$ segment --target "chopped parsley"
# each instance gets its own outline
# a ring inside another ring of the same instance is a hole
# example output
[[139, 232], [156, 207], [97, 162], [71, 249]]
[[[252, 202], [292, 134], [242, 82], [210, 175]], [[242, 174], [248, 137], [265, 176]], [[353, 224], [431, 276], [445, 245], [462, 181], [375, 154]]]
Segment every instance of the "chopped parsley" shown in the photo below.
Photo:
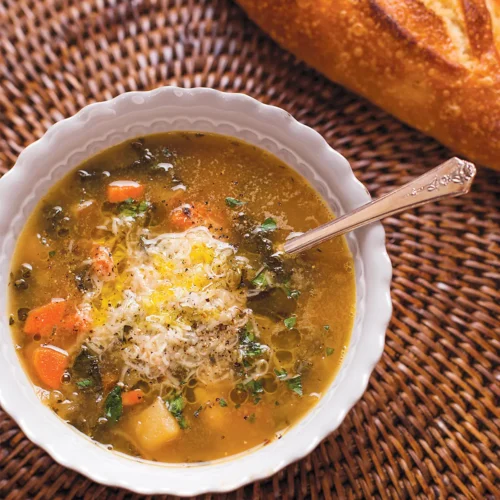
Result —
[[[240, 339], [241, 351], [244, 357], [257, 357], [263, 354], [263, 352], [268, 348], [264, 344], [260, 344], [257, 340], [251, 323], [247, 323], [247, 324], [240, 332]], [[244, 362], [245, 365], [245, 359]]]
[[275, 220], [273, 218], [269, 217], [270, 218], [265, 219], [263, 223], [259, 226], [260, 231], [265, 232], [269, 232], [273, 231], [277, 229], [277, 224]]
[[256, 275], [252, 280], [251, 283], [257, 288], [263, 289], [267, 288], [270, 284], [268, 277], [268, 274], [266, 269], [264, 269]]
[[85, 388], [92, 387], [94, 384], [92, 379], [83, 379], [76, 382], [76, 385], [81, 388]]
[[297, 320], [296, 316], [292, 316], [290, 317], [285, 319], [284, 322], [285, 325], [287, 329], [293, 329], [296, 325]]
[[115, 423], [119, 420], [122, 415], [123, 411], [123, 407], [121, 393], [122, 391], [120, 386], [115, 386], [110, 392], [107, 397], [105, 403], [105, 416], [110, 423]]
[[226, 401], [222, 398], [221, 399], [220, 397], [219, 402], [220, 407], [227, 407], [228, 405]]
[[293, 377], [286, 380], [286, 381], [288, 388], [300, 396], [304, 395], [303, 394], [301, 375], [297, 375]]
[[278, 370], [279, 369], [274, 369], [274, 371], [276, 375], [279, 380], [284, 380], [287, 378], [288, 374], [286, 369]]
[[225, 200], [226, 205], [231, 208], [235, 208], [244, 205], [245, 203], [241, 201], [231, 197], [226, 197]]
[[330, 347], [327, 347], [326, 350], [326, 356], [330, 356], [334, 353], [334, 349]]
[[247, 420], [251, 423], [254, 423], [256, 419], [255, 413], [253, 413], [249, 415]]
[[329, 325], [324, 325], [323, 327], [325, 331], [329, 331], [330, 327]]
[[264, 392], [263, 385], [261, 380], [250, 380], [249, 382], [244, 385], [244, 389], [247, 390], [254, 399], [254, 403], [256, 404], [262, 399], [260, 398], [262, 397], [258, 396]]
[[174, 395], [174, 396], [166, 401], [167, 407], [170, 412], [176, 419], [181, 429], [187, 429], [187, 423], [182, 413], [185, 405], [182, 394]]
[[53, 258], [56, 254], [56, 252], [57, 251], [53, 250], [48, 253], [48, 254], [50, 258]]
[[150, 208], [151, 204], [147, 201], [135, 202], [132, 198], [128, 198], [128, 199], [119, 204], [118, 209], [119, 213], [125, 216], [136, 217], [139, 215], [144, 213]]
[[298, 299], [301, 293], [299, 290], [291, 289], [290, 288], [286, 283], [283, 287], [284, 290], [288, 298], [294, 299]]

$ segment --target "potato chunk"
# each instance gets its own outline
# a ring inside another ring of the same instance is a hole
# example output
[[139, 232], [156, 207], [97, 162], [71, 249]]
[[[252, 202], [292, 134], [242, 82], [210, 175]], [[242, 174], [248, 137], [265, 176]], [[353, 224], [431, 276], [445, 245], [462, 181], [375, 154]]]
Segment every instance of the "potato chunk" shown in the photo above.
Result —
[[147, 451], [155, 451], [170, 441], [178, 437], [180, 433], [180, 428], [174, 416], [168, 410], [162, 399], [158, 397], [155, 402], [136, 416], [133, 424], [138, 443]]

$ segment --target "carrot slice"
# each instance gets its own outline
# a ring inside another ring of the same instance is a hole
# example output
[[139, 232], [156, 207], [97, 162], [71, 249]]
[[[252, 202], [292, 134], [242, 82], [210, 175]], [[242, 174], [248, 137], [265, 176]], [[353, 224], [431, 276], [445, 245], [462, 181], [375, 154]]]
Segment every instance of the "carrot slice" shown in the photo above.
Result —
[[171, 211], [170, 218], [171, 223], [175, 228], [183, 231], [195, 226], [206, 225], [212, 225], [218, 229], [222, 227], [224, 223], [224, 217], [220, 214], [212, 210], [208, 210], [206, 207], [193, 204], [184, 204]]
[[39, 334], [43, 336], [47, 336], [51, 334], [54, 328], [60, 324], [66, 309], [66, 301], [60, 301], [52, 302], [34, 309], [29, 313], [24, 326], [24, 332], [29, 335], [34, 335]]
[[106, 371], [101, 375], [102, 383], [103, 386], [106, 391], [110, 390], [113, 386], [115, 386], [119, 379], [119, 375], [115, 373]]
[[90, 324], [89, 318], [86, 317], [79, 312], [75, 312], [64, 316], [58, 328], [59, 329], [76, 334], [76, 335], [80, 333], [85, 332], [89, 330]]
[[144, 394], [142, 390], [140, 389], [137, 389], [122, 393], [122, 402], [123, 406], [132, 406], [143, 402], [144, 400]]
[[114, 273], [114, 264], [110, 250], [106, 246], [94, 245], [91, 255], [93, 268], [98, 277], [102, 279], [109, 279], [113, 277]]
[[68, 365], [68, 355], [50, 346], [42, 346], [37, 348], [36, 348], [33, 354], [33, 366], [41, 382], [46, 386], [52, 389], [58, 389], [62, 382], [62, 377]]
[[119, 203], [131, 198], [137, 201], [143, 197], [144, 193], [144, 186], [134, 181], [122, 180], [124, 181], [115, 181], [109, 184], [107, 188], [107, 197], [109, 202], [114, 203]]

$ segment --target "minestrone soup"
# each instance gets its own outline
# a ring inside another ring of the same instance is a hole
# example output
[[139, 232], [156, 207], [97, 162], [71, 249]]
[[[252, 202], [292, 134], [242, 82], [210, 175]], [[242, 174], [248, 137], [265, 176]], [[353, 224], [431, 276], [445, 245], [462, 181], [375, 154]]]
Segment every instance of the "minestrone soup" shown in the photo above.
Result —
[[130, 455], [166, 462], [199, 462], [232, 455], [277, 439], [315, 405], [331, 382], [346, 352], [355, 314], [355, 280], [352, 257], [343, 237], [297, 256], [286, 256], [281, 249], [285, 239], [332, 219], [329, 208], [301, 176], [268, 152], [233, 138], [211, 134], [176, 132], [142, 137], [122, 143], [91, 158], [53, 187], [34, 211], [18, 241], [12, 269], [10, 323], [22, 361], [42, 400], [67, 422], [95, 440]]

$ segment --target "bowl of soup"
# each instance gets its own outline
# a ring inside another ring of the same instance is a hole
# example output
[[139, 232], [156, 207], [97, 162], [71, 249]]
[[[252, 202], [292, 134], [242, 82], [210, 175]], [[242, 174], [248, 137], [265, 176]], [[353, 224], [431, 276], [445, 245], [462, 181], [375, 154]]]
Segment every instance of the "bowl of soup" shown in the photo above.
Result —
[[361, 396], [382, 350], [391, 310], [389, 287], [391, 272], [381, 225], [377, 223], [298, 255], [284, 254], [283, 242], [370, 201], [368, 191], [357, 181], [347, 161], [311, 129], [295, 121], [288, 113], [240, 94], [227, 94], [212, 90], [165, 87], [147, 93], [132, 92], [103, 103], [89, 105], [73, 117], [52, 126], [42, 139], [25, 149], [14, 168], [0, 180], [0, 226], [4, 236], [0, 248], [1, 295], [0, 402], [31, 440], [45, 449], [56, 461], [99, 482], [147, 494], [166, 493], [184, 496], [229, 490], [268, 476], [308, 453], [340, 424], [346, 413]]

